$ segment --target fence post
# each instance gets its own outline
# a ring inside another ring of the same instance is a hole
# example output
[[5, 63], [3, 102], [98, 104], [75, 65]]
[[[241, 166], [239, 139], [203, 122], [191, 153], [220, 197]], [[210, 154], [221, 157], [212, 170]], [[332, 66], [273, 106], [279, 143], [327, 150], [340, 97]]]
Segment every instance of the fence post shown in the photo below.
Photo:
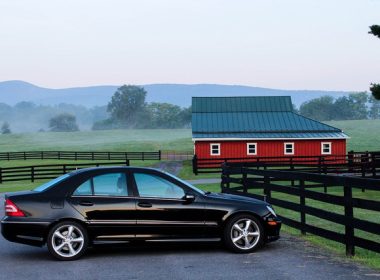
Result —
[[266, 201], [270, 202], [271, 198], [271, 191], [269, 186], [270, 182], [270, 178], [269, 177], [265, 175], [264, 178], [264, 201]]
[[[327, 166], [325, 161], [325, 157], [321, 157], [321, 163], [323, 167], [323, 172], [326, 176], [327, 174]], [[324, 183], [323, 182], [324, 193], [327, 193], [327, 185]]]
[[67, 170], [66, 169], [66, 165], [64, 164], [62, 165], [63, 169], [63, 174], [66, 174]]
[[34, 182], [34, 176], [35, 178], [34, 170], [35, 172], [34, 167], [35, 166], [32, 166], [31, 169], [31, 182]]
[[77, 152], [74, 152], [75, 162], [77, 159]]
[[247, 190], [247, 171], [244, 167], [244, 169], [242, 169], [242, 174], [243, 176], [242, 180], [243, 188], [243, 192], [245, 193], [249, 192]]
[[7, 159], [9, 162], [10, 158], [10, 152], [7, 152]]
[[130, 166], [130, 162], [127, 158], [125, 164], [127, 165], [125, 166]]
[[[293, 157], [290, 157], [290, 167], [291, 171], [294, 171], [294, 168]], [[295, 183], [295, 181], [293, 180], [291, 180], [291, 186], [294, 187]]]
[[25, 161], [26, 159], [26, 152], [23, 152], [23, 157]]
[[197, 155], [194, 155], [192, 161], [193, 173], [196, 175], [198, 175], [198, 171], [197, 160]]
[[305, 205], [305, 182], [304, 180], [300, 180], [299, 191], [300, 189], [300, 203], [301, 227], [301, 234], [305, 235], [306, 234], [305, 225], [306, 227], [306, 222]]
[[374, 153], [371, 153], [371, 161], [372, 173], [372, 177], [375, 178], [376, 176], [376, 158]]
[[348, 152], [348, 170], [349, 172], [353, 172], [354, 157], [354, 153], [355, 152], [352, 151]]
[[353, 216], [353, 212], [352, 193], [352, 187], [350, 186], [345, 182], [343, 188], [344, 186], [344, 199], [345, 203], [344, 207], [346, 220], [345, 229], [345, 235], [346, 255], [349, 256], [354, 256], [355, 254], [354, 237]]
[[62, 159], [61, 158], [61, 153], [62, 152], [58, 151], [58, 160]]
[[91, 152], [91, 157], [93, 161], [94, 159], [94, 152]]
[[160, 161], [161, 159], [161, 150], [158, 151], [159, 159]]
[[42, 151], [41, 154], [41, 160], [45, 159], [44, 158], [44, 151]]
[[2, 169], [0, 166], [0, 183], [1, 185], [3, 180], [2, 179]]
[[142, 159], [144, 162], [145, 158], [145, 154], [146, 153], [142, 152]]

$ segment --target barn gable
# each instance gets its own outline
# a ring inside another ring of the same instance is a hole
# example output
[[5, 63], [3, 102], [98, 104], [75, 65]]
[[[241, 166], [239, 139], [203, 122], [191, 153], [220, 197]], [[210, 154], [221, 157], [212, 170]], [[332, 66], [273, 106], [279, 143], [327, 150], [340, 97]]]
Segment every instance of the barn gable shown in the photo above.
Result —
[[216, 139], [324, 139], [345, 139], [349, 137], [342, 130], [302, 116], [293, 112], [293, 108], [291, 98], [287, 96], [273, 97], [193, 97], [192, 102], [192, 127], [193, 139], [198, 141]]

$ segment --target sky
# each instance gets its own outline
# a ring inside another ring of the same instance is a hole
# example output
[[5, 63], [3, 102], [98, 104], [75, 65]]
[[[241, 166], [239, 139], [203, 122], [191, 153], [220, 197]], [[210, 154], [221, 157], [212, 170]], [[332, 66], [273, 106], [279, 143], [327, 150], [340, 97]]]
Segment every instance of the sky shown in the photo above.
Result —
[[197, 84], [201, 83], [243, 85], [284, 89], [336, 90], [359, 91], [368, 90], [370, 82], [380, 82], [380, 39], [368, 34], [369, 25], [380, 24], [380, 0], [178, 0], [0, 0], [0, 81], [13, 80], [22, 80], [45, 87], [58, 88], [95, 85], [174, 83]]

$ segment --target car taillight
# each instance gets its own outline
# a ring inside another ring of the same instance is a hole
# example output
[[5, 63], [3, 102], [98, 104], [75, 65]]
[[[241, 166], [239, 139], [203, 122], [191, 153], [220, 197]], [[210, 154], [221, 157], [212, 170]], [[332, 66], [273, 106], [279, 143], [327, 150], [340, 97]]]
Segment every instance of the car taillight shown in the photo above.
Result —
[[6, 199], [5, 202], [5, 214], [6, 216], [19, 217], [25, 217], [25, 215], [10, 199]]

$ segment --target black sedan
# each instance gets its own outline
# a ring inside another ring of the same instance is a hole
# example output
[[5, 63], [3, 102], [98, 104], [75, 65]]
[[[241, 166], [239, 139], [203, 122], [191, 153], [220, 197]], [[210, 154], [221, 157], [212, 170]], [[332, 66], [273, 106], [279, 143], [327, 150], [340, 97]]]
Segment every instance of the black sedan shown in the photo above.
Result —
[[232, 195], [204, 192], [184, 181], [170, 174], [149, 168], [119, 167], [82, 169], [59, 177], [33, 190], [5, 195], [5, 216], [1, 222], [1, 230], [4, 237], [9, 241], [39, 246], [46, 244], [51, 254], [61, 260], [71, 260], [79, 258], [88, 247], [98, 242], [148, 240], [223, 240], [226, 246], [234, 252], [243, 253], [252, 252], [267, 242], [278, 239], [281, 223], [272, 208], [268, 203], [250, 198]]

